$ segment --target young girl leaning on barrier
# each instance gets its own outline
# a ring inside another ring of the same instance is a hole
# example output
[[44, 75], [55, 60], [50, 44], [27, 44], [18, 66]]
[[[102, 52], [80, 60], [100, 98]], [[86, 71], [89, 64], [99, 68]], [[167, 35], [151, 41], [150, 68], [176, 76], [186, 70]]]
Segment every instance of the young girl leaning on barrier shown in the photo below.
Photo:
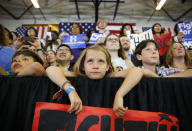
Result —
[[111, 57], [107, 50], [102, 47], [98, 45], [94, 45], [85, 49], [81, 54], [81, 55], [75, 64], [73, 70], [74, 72], [67, 71], [63, 69], [63, 70], [57, 67], [51, 66], [46, 69], [46, 72], [49, 78], [61, 88], [61, 90], [52, 97], [57, 98], [62, 93], [60, 92], [65, 92], [68, 94], [71, 104], [70, 108], [69, 109], [69, 113], [75, 112], [77, 113], [82, 110], [82, 102], [80, 98], [74, 88], [71, 84], [66, 78], [65, 76], [86, 76], [91, 79], [101, 79], [105, 77], [121, 77], [125, 78], [124, 82], [122, 83], [121, 88], [126, 88], [126, 90], [122, 95], [122, 97], [117, 97], [119, 98], [114, 100], [114, 108], [113, 108], [117, 116], [123, 115], [127, 110], [128, 108], [118, 106], [118, 104], [122, 104], [123, 103], [118, 103], [119, 100], [118, 99], [122, 99], [124, 95], [128, 93], [140, 80], [143, 76], [152, 76], [156, 77], [157, 75], [154, 73], [146, 69], [137, 68], [135, 67], [131, 68], [118, 72], [114, 72], [113, 69], [111, 62]]

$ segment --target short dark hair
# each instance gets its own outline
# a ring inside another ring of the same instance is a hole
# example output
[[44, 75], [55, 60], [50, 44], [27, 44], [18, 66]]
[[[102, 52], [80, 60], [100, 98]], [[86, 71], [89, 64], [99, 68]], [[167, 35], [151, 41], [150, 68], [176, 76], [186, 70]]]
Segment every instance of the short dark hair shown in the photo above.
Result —
[[[156, 25], [160, 25], [161, 27], [161, 24], [159, 23], [155, 23], [152, 27], [152, 33], [155, 34], [154, 28]], [[165, 31], [161, 29], [160, 35], [161, 34], [165, 33], [163, 32]]]
[[67, 47], [70, 51], [71, 55], [72, 53], [73, 55], [72, 50], [73, 49], [69, 48], [71, 47], [65, 44], [62, 44], [58, 46], [56, 52], [56, 54], [59, 48], [65, 46], [63, 47]]
[[43, 61], [42, 60], [38, 55], [31, 51], [27, 49], [23, 49], [23, 50], [16, 51], [16, 52], [12, 58], [12, 60], [17, 56], [21, 55], [28, 56], [33, 58], [34, 62], [38, 62], [42, 65], [43, 65]]
[[157, 42], [153, 40], [144, 40], [142, 41], [137, 45], [133, 55], [134, 56], [135, 62], [134, 64], [137, 66], [142, 66], [142, 61], [138, 60], [136, 56], [137, 54], [141, 55], [142, 50], [146, 47], [149, 42], [150, 42], [154, 43], [157, 49], [159, 49], [159, 46]]

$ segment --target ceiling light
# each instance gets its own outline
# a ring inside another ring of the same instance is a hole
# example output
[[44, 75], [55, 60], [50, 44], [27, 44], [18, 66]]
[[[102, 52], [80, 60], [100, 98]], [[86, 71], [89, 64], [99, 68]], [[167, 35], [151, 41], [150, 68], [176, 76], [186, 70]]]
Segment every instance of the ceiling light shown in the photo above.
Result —
[[31, 0], [32, 3], [35, 8], [40, 8], [38, 1], [39, 0]]
[[161, 0], [158, 4], [156, 8], [156, 10], [160, 10], [166, 1], [167, 0]]

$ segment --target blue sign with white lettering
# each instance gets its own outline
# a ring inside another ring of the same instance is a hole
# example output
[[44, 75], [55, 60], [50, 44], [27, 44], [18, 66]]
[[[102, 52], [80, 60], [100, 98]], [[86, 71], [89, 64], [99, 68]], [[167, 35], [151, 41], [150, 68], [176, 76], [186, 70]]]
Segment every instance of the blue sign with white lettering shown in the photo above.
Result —
[[87, 35], [83, 34], [79, 34], [77, 35], [70, 35], [64, 36], [64, 41], [63, 39], [62, 44], [64, 44], [69, 45], [71, 49], [78, 48], [86, 48], [86, 42], [83, 38]]
[[89, 44], [96, 44], [99, 39], [104, 38], [103, 34], [101, 33], [92, 33], [92, 34], [88, 43]]
[[191, 47], [192, 43], [192, 22], [190, 21], [182, 23], [180, 23], [178, 25], [179, 31], [183, 33], [184, 34], [184, 38], [182, 40], [183, 43], [188, 43], [187, 47]]

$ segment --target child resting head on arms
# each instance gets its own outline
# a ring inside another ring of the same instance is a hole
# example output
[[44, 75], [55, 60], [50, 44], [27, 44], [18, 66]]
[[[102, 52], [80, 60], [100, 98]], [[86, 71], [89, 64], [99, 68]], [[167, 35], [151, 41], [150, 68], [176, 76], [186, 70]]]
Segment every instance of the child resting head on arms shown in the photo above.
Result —
[[43, 63], [43, 62], [39, 56], [33, 52], [29, 50], [19, 50], [21, 51], [17, 51], [14, 55], [12, 59], [11, 70], [13, 75], [22, 76], [41, 76], [45, 74], [45, 70], [43, 66], [42, 67]]

